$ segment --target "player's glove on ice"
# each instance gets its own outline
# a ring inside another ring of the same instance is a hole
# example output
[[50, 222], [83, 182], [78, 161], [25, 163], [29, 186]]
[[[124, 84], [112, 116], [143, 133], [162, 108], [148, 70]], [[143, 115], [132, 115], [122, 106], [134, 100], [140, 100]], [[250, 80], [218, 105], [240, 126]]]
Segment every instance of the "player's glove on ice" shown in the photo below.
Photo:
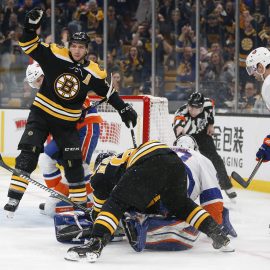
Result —
[[122, 120], [129, 129], [130, 125], [130, 121], [132, 123], [133, 127], [135, 127], [137, 123], [137, 114], [135, 110], [134, 110], [130, 104], [126, 103], [125, 104], [124, 108], [122, 108], [119, 112], [120, 115]]
[[44, 12], [41, 8], [37, 7], [35, 7], [35, 8], [28, 12], [25, 17], [24, 27], [27, 31], [34, 32], [40, 27], [42, 17], [43, 17]]
[[264, 162], [266, 162], [270, 161], [270, 135], [269, 135], [264, 139], [263, 143], [256, 154], [256, 159], [257, 161], [261, 159], [263, 159]]

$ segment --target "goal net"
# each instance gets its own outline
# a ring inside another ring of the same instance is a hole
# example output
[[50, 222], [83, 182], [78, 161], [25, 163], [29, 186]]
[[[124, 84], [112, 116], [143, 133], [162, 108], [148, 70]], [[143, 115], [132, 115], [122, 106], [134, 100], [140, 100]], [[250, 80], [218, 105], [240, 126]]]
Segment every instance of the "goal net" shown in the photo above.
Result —
[[[138, 114], [137, 124], [134, 130], [137, 145], [138, 145], [149, 140], [158, 140], [172, 146], [175, 137], [172, 129], [172, 125], [168, 110], [168, 100], [164, 98], [145, 95], [143, 96], [122, 96], [124, 102], [131, 104]], [[103, 122], [100, 127], [100, 135], [98, 144], [95, 152], [96, 156], [98, 153], [110, 151], [117, 153], [122, 152], [129, 148], [132, 148], [133, 146], [130, 130], [126, 127], [118, 113], [110, 104], [104, 103], [96, 107], [103, 120]], [[90, 96], [93, 101], [101, 100], [96, 96]]]

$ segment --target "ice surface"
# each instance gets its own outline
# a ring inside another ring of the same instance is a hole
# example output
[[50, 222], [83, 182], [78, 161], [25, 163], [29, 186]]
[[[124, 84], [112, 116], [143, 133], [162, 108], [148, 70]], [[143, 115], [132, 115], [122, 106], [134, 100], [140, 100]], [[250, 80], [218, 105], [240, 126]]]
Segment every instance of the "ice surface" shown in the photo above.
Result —
[[[188, 251], [176, 252], [161, 252], [145, 251], [139, 254], [132, 250], [126, 242], [112, 243], [105, 248], [101, 256], [95, 264], [70, 262], [64, 260], [64, 256], [70, 245], [66, 245], [56, 242], [52, 218], [41, 215], [38, 208], [39, 203], [44, 201], [48, 194], [37, 187], [30, 184], [29, 188], [12, 220], [6, 219], [3, 207], [7, 200], [7, 193], [10, 175], [0, 168], [0, 270], [67, 270], [104, 269], [117, 270], [121, 269], [130, 270], [152, 269], [159, 270], [191, 270], [195, 269], [218, 270], [270, 270], [270, 264], [270, 194], [259, 193], [243, 190], [238, 190], [237, 202], [233, 205], [224, 194], [225, 205], [230, 209], [231, 221], [238, 234], [238, 238], [232, 239], [232, 244], [237, 250], [233, 253], [222, 253], [213, 249], [210, 240], [205, 235], [201, 235], [193, 249]], [[33, 179], [41, 179], [39, 175], [34, 175]]]

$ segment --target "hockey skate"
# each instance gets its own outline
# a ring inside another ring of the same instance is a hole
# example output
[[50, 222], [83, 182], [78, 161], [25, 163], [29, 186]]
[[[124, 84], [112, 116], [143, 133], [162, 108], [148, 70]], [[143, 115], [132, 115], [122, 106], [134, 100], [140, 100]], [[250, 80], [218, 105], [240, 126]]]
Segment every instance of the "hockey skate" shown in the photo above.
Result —
[[223, 231], [222, 231], [216, 227], [209, 235], [210, 239], [211, 237], [213, 241], [212, 245], [214, 249], [218, 249], [223, 252], [234, 252], [235, 250], [230, 244], [230, 240]]
[[13, 218], [14, 216], [14, 214], [17, 209], [20, 202], [20, 200], [15, 199], [11, 198], [10, 197], [8, 202], [4, 207], [5, 212], [6, 210], [6, 214], [7, 218]]
[[90, 239], [90, 240], [87, 244], [79, 246], [76, 246], [68, 249], [65, 259], [71, 261], [84, 261], [88, 262], [93, 263], [99, 258], [104, 247], [108, 241], [106, 238], [106, 240], [102, 238], [98, 237], [94, 237]]

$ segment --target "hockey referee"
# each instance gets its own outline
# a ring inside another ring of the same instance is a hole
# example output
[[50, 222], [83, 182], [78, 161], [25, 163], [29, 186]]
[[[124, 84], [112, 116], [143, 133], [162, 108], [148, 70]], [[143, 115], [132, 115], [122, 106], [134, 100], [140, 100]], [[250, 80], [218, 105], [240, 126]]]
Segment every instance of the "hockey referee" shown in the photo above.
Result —
[[195, 139], [199, 147], [200, 152], [205, 156], [211, 160], [217, 172], [219, 183], [222, 189], [226, 192], [227, 196], [231, 199], [235, 198], [237, 195], [228, 176], [225, 166], [222, 159], [216, 150], [212, 135], [214, 134], [214, 103], [211, 99], [204, 97], [202, 93], [196, 92], [189, 97], [188, 102], [177, 110], [174, 117], [173, 127], [176, 138], [184, 134], [192, 135]]

